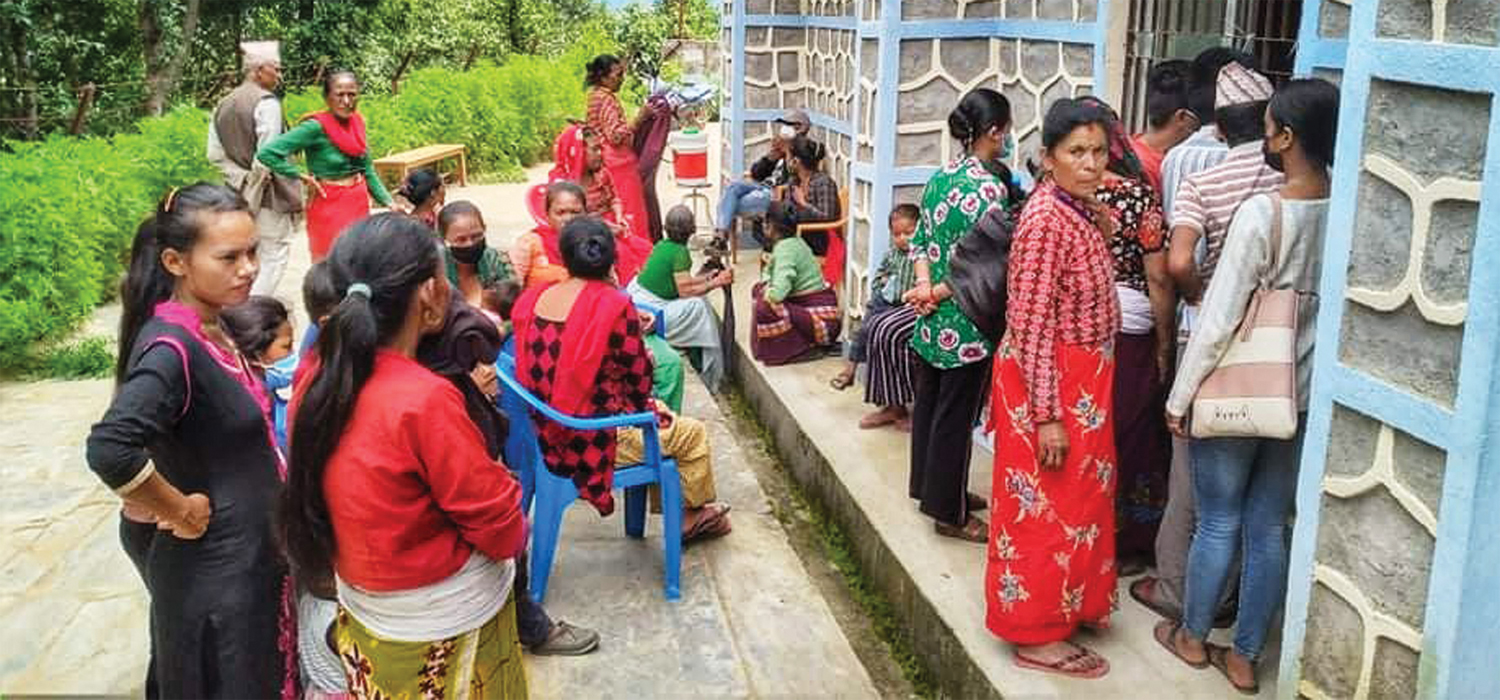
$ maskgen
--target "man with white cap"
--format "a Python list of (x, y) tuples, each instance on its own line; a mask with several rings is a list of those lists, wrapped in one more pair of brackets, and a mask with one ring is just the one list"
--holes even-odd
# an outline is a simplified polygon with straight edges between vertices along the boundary
[[(1262, 151), (1265, 109), (1275, 89), (1265, 76), (1235, 61), (1222, 66), (1216, 86), (1215, 121), (1220, 135), (1230, 148), (1225, 158), (1218, 165), (1186, 177), (1176, 193), (1171, 216), (1168, 265), (1176, 290), (1185, 303), (1182, 330), (1191, 333), (1196, 307), (1215, 270), (1233, 216), (1240, 204), (1256, 195), (1277, 190), (1284, 184), (1284, 176), (1266, 164)], [(1131, 584), (1131, 596), (1171, 620), (1180, 616), (1188, 554), (1195, 518), (1190, 461), (1175, 454), (1169, 480), (1167, 504), (1156, 541), (1157, 577), (1144, 577)], [(1180, 440), (1174, 441), (1174, 452), (1186, 454), (1185, 445)], [(1227, 626), (1228, 619), (1219, 619), (1220, 626)]]
[(790, 153), (790, 144), (797, 136), (805, 136), (811, 128), (811, 121), (805, 109), (788, 109), (774, 121), (770, 150), (753, 164), (742, 180), (730, 183), (725, 187), (717, 210), (716, 229), (720, 236), (727, 236), (732, 229), (737, 215), (762, 215), (768, 210), (774, 188), (786, 184), (791, 177), (792, 169), (786, 161)]
[(292, 236), (301, 218), (303, 199), (301, 183), (296, 180), (273, 174), (255, 158), (257, 150), (284, 132), (286, 127), (280, 100), (273, 91), (281, 81), (279, 43), (272, 40), (241, 43), (246, 80), (217, 104), (208, 133), (207, 158), (223, 173), (226, 183), (244, 196), (255, 215), (259, 239), (260, 269), (251, 294), (273, 295), (289, 259)]

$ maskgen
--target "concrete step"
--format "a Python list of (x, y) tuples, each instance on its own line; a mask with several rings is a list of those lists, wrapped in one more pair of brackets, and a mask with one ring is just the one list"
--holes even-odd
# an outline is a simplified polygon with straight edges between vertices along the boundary
[[(736, 265), (736, 333), (734, 373), (754, 410), (772, 435), (780, 458), (806, 490), (821, 500), (853, 540), (865, 572), (876, 581), (910, 633), (916, 654), (934, 675), (944, 696), (962, 698), (1219, 698), (1236, 696), (1216, 670), (1192, 670), (1162, 649), (1152, 638), (1152, 628), (1159, 618), (1129, 597), (1126, 579), (1119, 584), (1119, 607), (1108, 632), (1087, 633), (1086, 643), (1108, 659), (1112, 670), (1103, 679), (1081, 680), (1020, 669), (1013, 665), (1010, 646), (992, 635), (984, 626), (983, 574), (985, 547), (935, 535), (931, 520), (921, 514), (907, 495), (909, 436), (892, 430), (861, 431), (857, 419), (874, 407), (863, 404), (859, 385), (839, 393), (827, 385), (843, 364), (836, 358), (769, 368), (751, 360), (748, 340), (753, 324), (748, 290), (759, 275), (755, 251)], [(993, 455), (976, 446), (970, 477), (970, 490), (985, 496), (990, 492)], [(1275, 663), (1261, 670), (1262, 698), (1275, 695)], [(1277, 659), (1280, 651), (1269, 647), (1266, 658)], [(1227, 643), (1219, 631), (1216, 642)]]

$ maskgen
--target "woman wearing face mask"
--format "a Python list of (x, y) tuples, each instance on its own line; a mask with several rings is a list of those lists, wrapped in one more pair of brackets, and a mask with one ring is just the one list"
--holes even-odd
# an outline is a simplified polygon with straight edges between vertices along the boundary
[(987, 524), (970, 512), (986, 507), (985, 500), (967, 493), (971, 430), (978, 416), (989, 374), (993, 341), (984, 336), (953, 299), (945, 283), (951, 256), (959, 242), (991, 208), (1008, 206), (1008, 186), (989, 164), (1000, 158), (1012, 120), (1007, 99), (991, 89), (979, 88), (967, 93), (948, 117), (949, 133), (964, 145), (964, 154), (937, 172), (927, 184), (921, 199), (922, 215), (911, 244), (915, 266), (915, 286), (902, 297), (920, 313), (910, 345), (919, 359), (913, 363), (915, 395), (913, 409), (909, 496), (919, 501), (921, 512), (934, 519), (937, 534), (979, 543), (986, 542)]
[(486, 228), (481, 211), (469, 201), (459, 200), (445, 206), (438, 219), (438, 227), (444, 243), (444, 260), (446, 277), (465, 301), (477, 308), (481, 308), (484, 290), (503, 281), (517, 278), (509, 259), (497, 249), (488, 247), (486, 240)]
[(255, 224), (242, 197), (222, 186), (199, 183), (167, 195), (137, 233), (121, 295), (122, 303), (115, 393), (109, 408), (87, 437), (87, 460), (91, 469), (125, 501), (120, 533), (127, 553), (139, 569), (151, 598), (151, 681), (161, 697), (294, 697), (296, 675), (295, 644), (286, 569), (272, 537), (272, 512), (285, 470), (272, 434), (269, 399), (251, 368), (218, 324), (221, 311), (246, 301), (257, 272)]
[(995, 456), (992, 490), (993, 521), (984, 583), (988, 630), (1014, 645), (1015, 664), (1024, 668), (1082, 678), (1097, 678), (1108, 672), (1109, 665), (1099, 654), (1070, 640), (1080, 627), (1106, 628), (1115, 593), (1114, 540), (1115, 447), (1112, 426), (1113, 339), (1121, 323), (1106, 232), (1115, 228), (1109, 211), (1094, 199), (1109, 161), (1108, 112), (1088, 101), (1061, 99), (1050, 107), (1042, 126), (1043, 177), (1021, 214), (1009, 253), (1007, 324), (994, 377), (991, 414), (995, 427)]
[[(261, 148), (256, 157), (272, 171), (283, 176), (302, 179), (308, 189), (307, 224), (310, 251), (314, 262), (323, 259), (342, 230), (369, 213), (369, 200), (373, 198), (381, 206), (391, 207), (393, 201), (374, 169), (363, 118), (357, 111), (360, 86), (352, 71), (331, 71), (324, 79), (323, 94), (328, 110), (309, 115), (302, 123)], [(289, 159), (296, 153), (304, 153), (309, 172), (304, 173)]]
[[(1286, 526), (1294, 506), (1315, 337), (1320, 275), (1338, 116), (1339, 90), (1321, 79), (1290, 80), (1276, 91), (1265, 113), (1264, 160), (1287, 179), (1278, 192), (1251, 197), (1235, 212), (1217, 268), (1204, 296), (1199, 323), (1187, 347), (1166, 405), (1166, 421), (1175, 434), (1187, 438), (1187, 411), (1209, 374), (1219, 365), (1261, 279), (1269, 281), (1270, 288), (1299, 290), (1296, 337), (1296, 392), (1302, 413), (1296, 435), (1290, 440), (1258, 438), (1193, 438), (1190, 445), (1196, 476), (1193, 484), (1199, 516), (1188, 559), (1183, 620), (1158, 624), (1156, 638), (1191, 666), (1215, 665), (1238, 691), (1257, 693), (1256, 666), (1277, 610), (1282, 605), (1287, 573)], [(1218, 598), (1231, 573), (1235, 550), (1244, 543), (1237, 622), (1232, 650), (1206, 645)], [(1279, 251), (1270, 250), (1279, 230)]]
[[(523, 551), (526, 531), (518, 483), (506, 468), (492, 460), (457, 388), (415, 360), (421, 339), (443, 328), (451, 292), (429, 232), (417, 220), (385, 213), (357, 222), (335, 245), (328, 258), (328, 274), (342, 299), (323, 326), (316, 354), (299, 380), (291, 413), (293, 450), (289, 484), (279, 512), (282, 537), (298, 577), (307, 580), (335, 579), (340, 606), (333, 634), (352, 686), (361, 696), (410, 697), (435, 692), (443, 697), (463, 697), (480, 692), (497, 697), (524, 698), (527, 692), (516, 625), (513, 558)], [(450, 658), (450, 663), (433, 666), (437, 657)]]

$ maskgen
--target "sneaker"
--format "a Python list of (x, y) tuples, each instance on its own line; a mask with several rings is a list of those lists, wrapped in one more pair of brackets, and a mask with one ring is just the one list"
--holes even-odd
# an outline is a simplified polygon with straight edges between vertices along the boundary
[(564, 621), (558, 620), (554, 625), (551, 633), (545, 642), (528, 650), (531, 654), (541, 656), (559, 655), (564, 656), (577, 656), (589, 654), (598, 648), (600, 637), (597, 631), (574, 626)]

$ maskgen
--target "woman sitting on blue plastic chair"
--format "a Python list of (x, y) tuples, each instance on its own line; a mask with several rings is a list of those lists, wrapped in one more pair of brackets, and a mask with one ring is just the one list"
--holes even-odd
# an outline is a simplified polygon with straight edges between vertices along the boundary
[[(662, 455), (676, 460), (682, 488), (684, 541), (724, 535), (730, 530), (727, 505), (716, 502), (706, 428), (700, 421), (677, 415), (652, 397), (652, 358), (644, 342), (640, 319), (629, 296), (608, 282), (615, 259), (614, 237), (603, 221), (580, 216), (563, 227), (559, 248), (570, 277), (563, 281), (526, 290), (513, 309), (517, 381), (559, 412), (581, 417), (657, 411)], [(639, 429), (587, 431), (569, 429), (538, 416), (537, 429), (545, 464), (551, 472), (572, 480), (582, 496), (604, 516), (613, 512), (612, 480), (615, 463), (633, 464), (642, 460), (645, 451)]]

